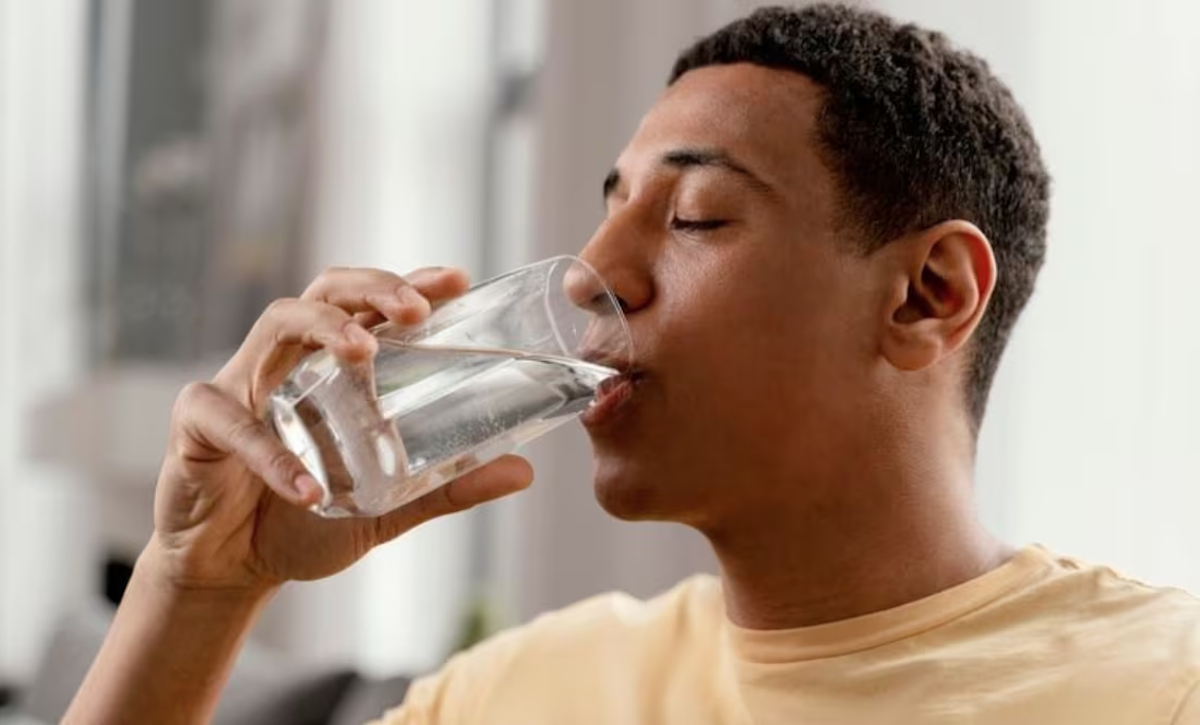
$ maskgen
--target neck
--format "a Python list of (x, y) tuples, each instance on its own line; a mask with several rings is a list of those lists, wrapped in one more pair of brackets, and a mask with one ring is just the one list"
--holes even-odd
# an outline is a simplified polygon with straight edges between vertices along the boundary
[[(953, 456), (946, 450), (929, 450), (939, 443), (923, 446), (880, 446), (877, 439), (870, 447), (871, 454), (838, 456), (839, 460), (856, 462), (851, 470), (826, 470), (815, 477), (804, 474), (804, 490), (832, 492), (818, 501), (771, 502), (737, 525), (706, 533), (720, 561), (728, 616), (734, 624), (751, 629), (784, 629), (818, 625), (885, 610), (921, 599), (986, 573), (1010, 558), (1012, 551), (993, 538), (978, 521), (971, 498), (972, 454)], [(888, 448), (908, 451), (906, 456), (887, 456)], [(797, 490), (794, 479), (786, 489)]]

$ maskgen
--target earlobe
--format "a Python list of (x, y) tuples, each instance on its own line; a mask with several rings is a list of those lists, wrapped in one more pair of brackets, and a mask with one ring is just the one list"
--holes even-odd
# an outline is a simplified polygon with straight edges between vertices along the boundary
[(926, 368), (955, 352), (968, 340), (981, 319), (995, 284), (996, 266), (990, 244), (980, 230), (968, 222), (958, 220), (943, 223), (892, 243), (899, 260), (882, 352), (894, 367), (910, 371)]

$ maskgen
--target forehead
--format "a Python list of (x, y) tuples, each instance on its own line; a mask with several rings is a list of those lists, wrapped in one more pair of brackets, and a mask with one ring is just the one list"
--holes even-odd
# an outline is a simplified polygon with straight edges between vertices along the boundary
[(748, 167), (769, 184), (783, 191), (809, 185), (825, 172), (814, 146), (816, 117), (821, 103), (821, 88), (801, 74), (746, 64), (704, 67), (688, 72), (667, 89), (647, 114), (618, 161), (618, 167), (631, 176), (647, 171), (658, 157), (680, 148), (706, 148), (723, 151)]

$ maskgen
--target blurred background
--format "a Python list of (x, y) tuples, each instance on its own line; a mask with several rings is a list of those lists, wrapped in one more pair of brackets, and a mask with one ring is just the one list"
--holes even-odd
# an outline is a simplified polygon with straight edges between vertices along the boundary
[[(734, 0), (343, 0), (0, 0), (0, 682), (21, 691), (47, 672), (47, 653), (66, 617), (119, 599), (130, 566), (150, 532), (154, 484), (172, 400), (185, 381), (210, 376), (270, 299), (295, 293), (329, 264), (378, 266), (400, 271), (430, 264), (461, 265), (479, 279), (541, 257), (579, 250), (601, 217), (600, 180), (663, 84), (674, 56), (686, 43), (759, 4)], [(1200, 414), (1200, 236), (1192, 215), (1200, 195), (1200, 5), (1189, 0), (879, 0), (865, 4), (942, 30), (988, 59), (1029, 112), (1055, 180), (1048, 265), (1001, 369), (981, 443), (978, 502), (987, 521), (1002, 536), (1113, 564), (1137, 576), (1200, 591)], [(714, 568), (702, 541), (682, 528), (610, 522), (591, 500), (587, 441), (573, 426), (530, 446), (539, 477), (532, 491), (500, 504), (423, 527), (330, 581), (288, 587), (262, 619), (253, 647), (295, 665), (348, 668), (373, 678), (426, 672), (466, 640), (613, 587), (649, 596), (689, 573)]]

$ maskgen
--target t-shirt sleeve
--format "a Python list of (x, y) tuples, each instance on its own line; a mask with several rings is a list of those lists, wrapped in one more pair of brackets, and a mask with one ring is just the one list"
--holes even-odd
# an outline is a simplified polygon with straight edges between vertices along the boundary
[(367, 725), (469, 725), (479, 721), (482, 706), (489, 698), (491, 690), (498, 676), (511, 660), (522, 641), (520, 629), (503, 633), (469, 650), (452, 657), (440, 671), (417, 680), (409, 689), (403, 703)]
[(463, 721), (453, 717), (460, 714), (456, 705), (445, 696), (445, 681), (446, 673), (442, 672), (432, 676), (419, 680), (412, 685), (401, 705), (383, 714), (381, 719), (372, 721), (366, 725), (455, 725)]

